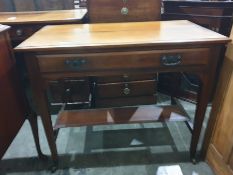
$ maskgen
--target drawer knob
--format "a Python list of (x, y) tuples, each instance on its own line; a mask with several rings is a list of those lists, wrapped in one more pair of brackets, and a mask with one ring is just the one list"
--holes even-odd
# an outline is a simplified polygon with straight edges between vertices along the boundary
[(82, 67), (82, 66), (86, 64), (87, 61), (84, 59), (71, 59), (73, 60), (68, 59), (70, 60), (65, 60), (65, 65), (70, 68), (73, 69), (78, 69)]
[(129, 77), (127, 74), (124, 74), (123, 77), (126, 81)]
[(161, 61), (162, 65), (167, 66), (173, 66), (180, 65), (182, 61), (182, 59), (181, 55), (165, 55), (161, 57)]
[(128, 15), (129, 11), (127, 7), (123, 7), (121, 10), (121, 14), (124, 15)]
[(17, 37), (18, 36), (22, 36), (23, 34), (23, 30), (21, 29), (17, 29), (16, 32)]
[(125, 84), (125, 88), (123, 90), (124, 95), (129, 95), (131, 91), (128, 86), (128, 84)]

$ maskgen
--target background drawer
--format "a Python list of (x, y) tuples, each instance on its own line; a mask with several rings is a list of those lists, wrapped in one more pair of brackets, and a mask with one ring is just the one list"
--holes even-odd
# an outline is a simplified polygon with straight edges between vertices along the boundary
[[(74, 55), (70, 54), (62, 55), (37, 55), (39, 66), (41, 72), (64, 72), (89, 71), (87, 70), (95, 71), (114, 70), (112, 69), (119, 70), (126, 69), (130, 70), (138, 68), (143, 69), (157, 68), (165, 66), (167, 64), (166, 66), (181, 66), (190, 65), (188, 66), (196, 65), (200, 66), (208, 64), (208, 58), (209, 50), (206, 48), (202, 48), (198, 49), (187, 49), (165, 50), (146, 51), (128, 52), (102, 53), (88, 54), (78, 54)], [(169, 57), (179, 57), (179, 60), (175, 59), (172, 64), (168, 63), (168, 64), (163, 61), (164, 56)]]
[(36, 32), (41, 28), (43, 27), (39, 25), (13, 25), (11, 29), (10, 30), (10, 36), (12, 40), (24, 40), (26, 39)]
[(144, 0), (92, 0), (88, 0), (88, 4), (89, 18), (91, 23), (104, 22), (123, 22), (144, 21), (149, 21), (160, 20), (161, 8), (161, 2), (158, 1), (160, 0), (146, 0), (146, 4)]
[(151, 95), (156, 93), (156, 87), (157, 82), (153, 80), (149, 80), (145, 81), (141, 81), (122, 83), (117, 83), (101, 84), (97, 84), (97, 88), (96, 97), (99, 98), (121, 97), (140, 96)]
[(131, 106), (142, 105), (156, 104), (157, 100), (157, 96), (155, 95), (150, 95), (152, 96), (147, 96), (133, 97), (129, 97), (123, 98), (125, 97), (119, 98), (101, 99), (97, 98), (96, 101), (95, 106), (96, 108), (113, 107)]
[(127, 74), (123, 74), (125, 75), (113, 76), (108, 76), (96, 77), (96, 80), (97, 84), (100, 83), (108, 83), (125, 82), (134, 81), (151, 80), (157, 80), (157, 74), (131, 74), (133, 75)]
[(82, 103), (87, 102), (89, 101), (90, 91), (89, 81), (86, 79), (65, 79), (67, 80), (58, 81), (54, 81), (50, 82), (49, 86), (50, 102), (53, 103), (65, 103), (63, 102), (72, 103)]

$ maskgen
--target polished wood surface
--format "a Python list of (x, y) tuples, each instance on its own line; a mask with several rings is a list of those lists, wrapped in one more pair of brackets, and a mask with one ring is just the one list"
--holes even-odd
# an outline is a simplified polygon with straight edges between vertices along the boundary
[(69, 50), (74, 48), (81, 49), (91, 49), (103, 47), (107, 48), (140, 46), (144, 45), (149, 46), (153, 46), (170, 45), (174, 44), (179, 45), (196, 43), (201, 44), (215, 43), (217, 44), (224, 43), (229, 40), (227, 37), (211, 31), (188, 21), (181, 21), (169, 21), (147, 22), (101, 24), (68, 25), (52, 26), (47, 26), (25, 41), (16, 47), (14, 51), (36, 51), (53, 50), (57, 49), (62, 50)]
[(26, 118), (27, 111), (26, 107), (24, 103), (25, 100), (21, 90), (22, 90), (17, 74), (16, 66), (12, 51), (8, 34), (9, 27), (7, 26), (0, 25), (0, 48), (1, 46), (0, 53), (0, 94), (1, 98), (0, 99), (0, 132), (0, 160), (7, 149), (10, 145), (16, 135), (23, 124)]
[(88, 12), (89, 20), (91, 23), (110, 22), (132, 22), (147, 21), (151, 21), (160, 20), (161, 12), (161, 1), (159, 0), (147, 0), (146, 2), (143, 0), (129, 0), (125, 1), (107, 0), (88, 0), (87, 2), (88, 8)]
[[(195, 160), (196, 156), (197, 146), (208, 101), (215, 77), (216, 68), (219, 60), (219, 53), (221, 47), (231, 40), (224, 36), (202, 27), (188, 21), (159, 21), (157, 22), (119, 23), (105, 24), (85, 24), (54, 26), (49, 26), (45, 27), (15, 48), (16, 52), (24, 53), (30, 79), (35, 102), (38, 108), (38, 112), (41, 116), (52, 155), (52, 159), (57, 163), (58, 157), (51, 119), (48, 106), (47, 91), (48, 82), (54, 80), (84, 76), (105, 76), (131, 74), (141, 74), (163, 72), (178, 72), (182, 71), (195, 73), (199, 76), (202, 86), (200, 89), (194, 122), (193, 133), (190, 146), (190, 157)], [(196, 58), (189, 59), (193, 55), (197, 55), (203, 59)], [(106, 61), (106, 64), (98, 62), (97, 60), (101, 60)], [(49, 68), (43, 63), (50, 62)], [(60, 65), (59, 69), (55, 70), (56, 64)], [(119, 58), (121, 54), (125, 60)], [(136, 56), (140, 53), (142, 57)]]
[[(232, 161), (233, 157), (232, 153), (233, 149), (233, 141), (232, 134), (233, 136), (232, 121), (233, 123), (232, 116), (232, 107), (233, 103), (232, 101), (233, 93), (232, 88), (233, 90), (233, 43), (231, 42), (228, 46), (227, 52), (224, 61), (216, 93), (215, 98), (213, 102), (213, 109), (210, 116), (210, 122), (214, 124), (214, 127), (208, 129), (213, 131), (208, 150), (207, 155), (207, 160), (214, 170), (216, 174), (221, 175), (233, 175), (233, 170)], [(231, 38), (233, 38), (233, 29), (232, 31)]]
[(72, 10), (64, 10), (44, 11), (40, 11), (20, 12), (1, 12), (0, 15), (0, 23), (3, 24), (11, 25), (14, 24), (34, 24), (47, 23), (51, 24), (64, 23), (76, 22), (82, 20), (87, 13), (87, 10), (85, 9), (76, 9)]

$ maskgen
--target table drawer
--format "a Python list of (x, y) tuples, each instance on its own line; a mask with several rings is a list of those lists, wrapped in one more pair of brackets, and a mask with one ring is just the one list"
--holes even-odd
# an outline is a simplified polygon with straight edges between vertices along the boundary
[(97, 84), (110, 83), (124, 82), (135, 81), (153, 80), (155, 80), (157, 81), (157, 74), (123, 74), (125, 75), (113, 76), (106, 76), (96, 77), (96, 82)]
[(195, 65), (197, 66), (208, 65), (208, 58), (209, 50), (206, 48), (198, 48), (196, 49), (185, 49), (167, 50), (145, 51), (128, 52), (102, 53), (83, 54), (47, 55), (37, 55), (37, 57), (41, 73), (42, 72), (69, 72), (92, 71), (121, 70), (144, 69), (157, 68), (164, 67), (189, 66)]
[(156, 87), (157, 82), (153, 80), (149, 80), (145, 81), (138, 81), (123, 83), (115, 83), (101, 84), (97, 84), (97, 88), (96, 95), (97, 98), (104, 98), (117, 97), (121, 97), (140, 96), (151, 95), (156, 93)]
[(64, 102), (71, 103), (77, 103), (77, 102), (81, 103), (88, 102), (89, 100), (90, 92), (90, 88), (88, 79), (84, 78), (82, 79), (68, 79), (60, 81), (53, 81), (49, 82), (49, 86), (50, 102), (53, 103), (66, 103)]

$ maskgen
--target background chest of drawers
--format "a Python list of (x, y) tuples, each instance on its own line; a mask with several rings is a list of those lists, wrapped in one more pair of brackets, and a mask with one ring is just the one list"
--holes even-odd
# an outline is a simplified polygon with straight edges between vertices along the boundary
[[(13, 46), (15, 46), (22, 42), (46, 25), (50, 25), (57, 24), (55, 25), (66, 24), (71, 24), (82, 23), (88, 10), (85, 9), (74, 9), (70, 10), (64, 10), (58, 11), (60, 10), (49, 11), (13, 12), (0, 12), (0, 23), (10, 25), (11, 27), (10, 32), (9, 30), (11, 41)], [(52, 105), (58, 105), (64, 102), (74, 103), (90, 103), (89, 96), (90, 93), (89, 80), (85, 78), (74, 79), (70, 80), (69, 79), (58, 81), (51, 81), (51, 87), (49, 92)], [(26, 85), (28, 81), (27, 78), (27, 73), (24, 62), (19, 58), (23, 56), (20, 54), (16, 54), (17, 62), (18, 66), (21, 71), (22, 78)], [(40, 7), (41, 8), (36, 8), (36, 10), (41, 9), (45, 10), (51, 7), (44, 8)], [(17, 7), (16, 2), (13, 7)], [(35, 8), (28, 8), (32, 10)], [(46, 1), (40, 1), (41, 3)], [(36, 5), (34, 3), (33, 7)]]
[[(162, 20), (188, 20), (222, 34), (226, 36), (230, 35), (232, 25), (233, 3), (232, 1), (217, 1), (185, 0), (163, 0), (164, 12), (162, 15)], [(199, 82), (195, 75), (190, 74), (180, 73), (170, 73), (168, 74), (160, 74), (159, 85), (159, 91), (182, 99), (196, 103), (197, 99), (197, 92), (199, 88)], [(224, 47), (222, 51), (221, 57), (224, 57), (225, 49)], [(221, 67), (222, 62), (219, 62), (219, 67)], [(218, 79), (216, 78), (216, 84)], [(212, 100), (213, 94), (210, 100)]]
[[(94, 101), (93, 103), (95, 107), (109, 107), (130, 105), (134, 105), (153, 104), (157, 102), (157, 74), (146, 74), (144, 75), (125, 75), (102, 77), (94, 77), (94, 86), (93, 91)], [(116, 22), (130, 22), (151, 21), (160, 20), (161, 12), (161, 1), (157, 0), (147, 0), (146, 4), (144, 0), (123, 0), (119, 1), (111, 0), (87, 0), (88, 15), (89, 23), (100, 23), (105, 22), (109, 23)]]

